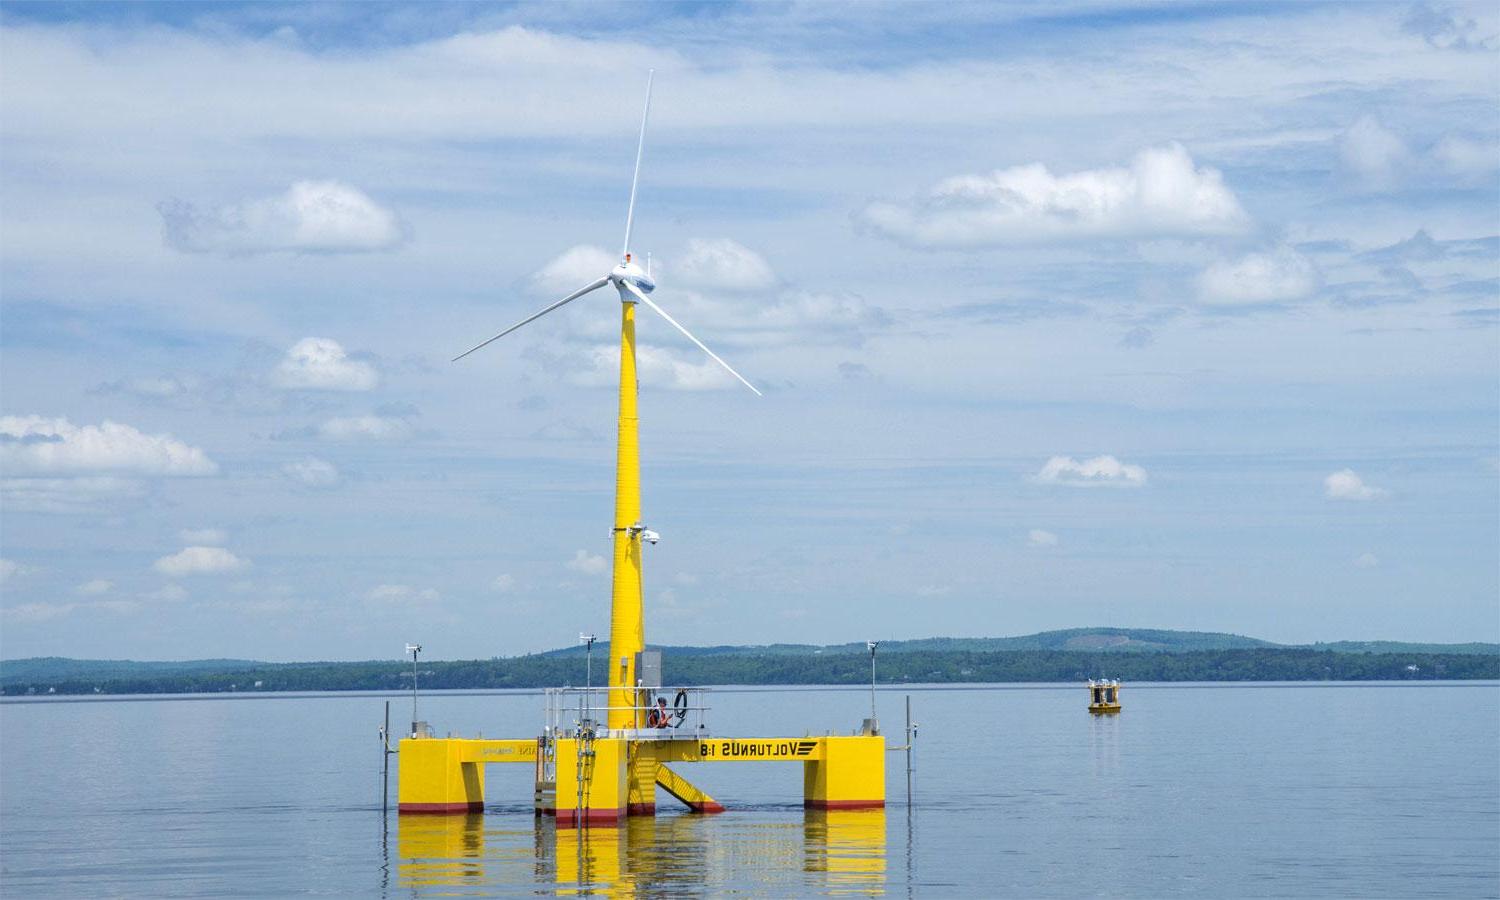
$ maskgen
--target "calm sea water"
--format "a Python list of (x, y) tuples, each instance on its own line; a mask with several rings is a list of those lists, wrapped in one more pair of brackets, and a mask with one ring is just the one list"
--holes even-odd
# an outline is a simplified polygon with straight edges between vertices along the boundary
[[(1078, 685), (881, 692), (881, 720), (897, 744), (903, 694), (911, 693), (918, 732), (912, 805), (906, 807), (903, 756), (889, 754), (889, 806), (884, 812), (804, 813), (799, 763), (698, 764), (683, 769), (731, 809), (718, 817), (677, 813), (665, 796), (657, 819), (634, 819), (623, 830), (561, 831), (532, 819), (530, 766), (490, 766), (484, 816), (400, 818), (380, 812), (380, 697), (343, 695), (29, 701), (0, 703), (0, 892), (9, 897), (385, 895), (404, 897), (541, 893), (1000, 896), (1209, 896), (1500, 897), (1500, 684), (1405, 685), (1129, 685), (1120, 717), (1090, 718)], [(794, 692), (716, 691), (711, 723), (717, 735), (793, 735), (851, 730), (868, 711), (868, 692), (811, 688)], [(529, 736), (540, 728), (542, 698), (524, 694), (424, 696), (421, 715), (442, 733)], [(395, 697), (393, 723), (410, 719), (410, 698)]]

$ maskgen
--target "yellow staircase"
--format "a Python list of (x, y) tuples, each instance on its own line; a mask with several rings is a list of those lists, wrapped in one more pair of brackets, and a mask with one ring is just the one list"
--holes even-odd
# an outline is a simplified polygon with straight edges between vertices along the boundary
[(725, 811), (724, 807), (710, 796), (683, 777), (663, 764), (658, 766), (655, 776), (656, 784), (683, 803), (692, 811), (698, 813), (719, 813)]

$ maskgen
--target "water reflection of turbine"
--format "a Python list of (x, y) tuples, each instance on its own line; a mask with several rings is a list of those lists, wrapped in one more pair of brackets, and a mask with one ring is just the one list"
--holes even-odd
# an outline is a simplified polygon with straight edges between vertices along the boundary
[(413, 817), (411, 821), (403, 821), (397, 837), (398, 881), (402, 887), (443, 886), (472, 886), (484, 883), (484, 816), (477, 814), (447, 816)]
[(582, 828), (555, 828), (554, 856), (556, 863), (556, 893), (561, 894), (586, 894), (603, 893), (613, 896), (632, 896), (634, 891), (621, 884), (621, 870), (623, 830), (612, 828)]
[[(396, 841), (397, 883), (401, 888), (475, 889), (506, 885), (552, 885), (557, 894), (607, 894), (613, 897), (701, 892), (706, 888), (747, 888), (752, 892), (799, 894), (799, 888), (832, 893), (884, 893), (886, 889), (886, 815), (883, 810), (806, 810), (800, 834), (794, 826), (762, 823), (733, 826), (691, 815), (634, 818), (621, 828), (523, 828), (486, 831), (484, 815), (407, 817)], [(530, 853), (525, 849), (527, 832), (532, 836)], [(797, 883), (799, 852), (803, 882)]]
[(884, 809), (850, 810), (806, 811), (804, 825), (805, 871), (826, 874), (826, 886), (830, 893), (884, 893), (886, 877), (886, 815)]

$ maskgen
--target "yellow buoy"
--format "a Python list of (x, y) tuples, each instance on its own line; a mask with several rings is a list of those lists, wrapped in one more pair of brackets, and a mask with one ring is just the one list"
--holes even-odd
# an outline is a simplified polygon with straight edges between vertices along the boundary
[(1119, 681), (1097, 680), (1089, 679), (1088, 686), (1090, 694), (1089, 712), (1096, 715), (1107, 714), (1117, 714), (1121, 711), (1120, 694), (1121, 686)]

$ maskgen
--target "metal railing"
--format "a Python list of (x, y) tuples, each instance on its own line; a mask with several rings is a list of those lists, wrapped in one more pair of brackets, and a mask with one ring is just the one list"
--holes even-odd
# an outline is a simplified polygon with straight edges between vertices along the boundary
[[(640, 688), (635, 690), (646, 699), (640, 705), (612, 706), (608, 703), (609, 688), (564, 687), (545, 689), (544, 737), (571, 737), (587, 731), (596, 737), (606, 736), (610, 730), (606, 724), (610, 712), (625, 710), (630, 712), (632, 737), (672, 736), (685, 737), (707, 734), (706, 714), (711, 708), (705, 701), (709, 688), (660, 689)], [(668, 700), (666, 710), (671, 723), (668, 728), (647, 728), (646, 723), (658, 697)]]

